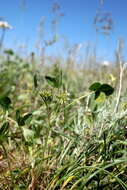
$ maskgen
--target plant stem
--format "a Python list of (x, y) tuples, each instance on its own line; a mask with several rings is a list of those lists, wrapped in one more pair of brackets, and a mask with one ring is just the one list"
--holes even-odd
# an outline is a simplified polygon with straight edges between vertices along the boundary
[(2, 48), (5, 35), (5, 28), (2, 29), (2, 34), (0, 40), (0, 53)]
[(49, 107), (47, 103), (46, 103), (47, 117), (47, 122), (48, 126), (46, 130), (46, 136), (44, 148), (43, 157), (44, 159), (45, 153), (45, 152), (47, 149), (49, 136), (50, 130), (51, 129), (50, 118), (51, 115)]
[(125, 68), (123, 64), (122, 66), (122, 62), (120, 60), (120, 73), (119, 80), (120, 78), (119, 82), (119, 86), (118, 95), (115, 108), (114, 111), (115, 114), (118, 110), (120, 99), (122, 88), (123, 75), (124, 69)]

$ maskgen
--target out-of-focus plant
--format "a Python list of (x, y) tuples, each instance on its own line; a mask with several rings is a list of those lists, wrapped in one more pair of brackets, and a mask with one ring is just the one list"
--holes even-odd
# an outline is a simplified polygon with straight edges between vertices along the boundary
[(98, 10), (94, 19), (94, 25), (97, 33), (101, 33), (105, 35), (109, 35), (112, 31), (113, 27), (113, 22), (112, 18), (111, 13), (102, 11), (103, 10)]
[(5, 35), (6, 30), (8, 29), (12, 29), (12, 27), (7, 21), (1, 20), (0, 21), (0, 28), (2, 31), (1, 37), (0, 40), (0, 50), (1, 52), (1, 48), (2, 48)]

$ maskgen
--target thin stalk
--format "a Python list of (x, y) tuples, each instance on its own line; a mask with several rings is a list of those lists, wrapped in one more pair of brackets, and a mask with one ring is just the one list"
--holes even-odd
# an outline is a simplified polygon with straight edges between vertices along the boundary
[(31, 173), (31, 179), (32, 177), (31, 184), (29, 186), (28, 190), (35, 190), (36, 182), (36, 177), (34, 168), (32, 168)]
[(86, 101), (86, 111), (87, 111), (89, 107), (90, 95), (88, 95)]
[(44, 148), (43, 157), (44, 159), (45, 151), (47, 150), (48, 142), (50, 131), (51, 126), (50, 119), (51, 114), (50, 111), (48, 104), (45, 102), (46, 106), (47, 114), (47, 122), (48, 126), (46, 130), (46, 136)]
[(5, 35), (5, 28), (2, 29), (2, 34), (0, 40), (0, 53), (2, 48)]
[(119, 80), (120, 78), (119, 82), (119, 86), (118, 95), (115, 108), (114, 111), (115, 114), (118, 110), (120, 100), (122, 89), (123, 75), (124, 70), (125, 66), (124, 68), (125, 64), (123, 65), (121, 61), (120, 62), (120, 73)]

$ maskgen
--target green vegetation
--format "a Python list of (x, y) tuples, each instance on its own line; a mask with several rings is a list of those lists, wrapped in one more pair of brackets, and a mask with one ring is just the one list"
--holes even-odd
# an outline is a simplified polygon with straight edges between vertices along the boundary
[(91, 67), (91, 69), (77, 69), (67, 61), (64, 65), (60, 64), (62, 60), (56, 60), (54, 64), (48, 66), (46, 65), (40, 66), (35, 59), (32, 63), (23, 59), (18, 56), (11, 50), (5, 50), (5, 56), (0, 58), (0, 151), (0, 190), (23, 190), (27, 189), (32, 190), (120, 190), (127, 190), (127, 93), (125, 89), (121, 87), (126, 83), (126, 69), (125, 72), (125, 79), (123, 76), (123, 68), (121, 64), (120, 78), (119, 82), (119, 76), (118, 67), (114, 66), (105, 67), (101, 67), (97, 70)]

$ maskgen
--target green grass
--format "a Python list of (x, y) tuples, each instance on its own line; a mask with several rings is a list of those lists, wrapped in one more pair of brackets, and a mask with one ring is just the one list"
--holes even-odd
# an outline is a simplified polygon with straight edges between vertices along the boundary
[[(73, 68), (69, 69), (66, 65), (54, 64), (42, 68), (38, 65), (33, 65), (18, 57), (14, 54), (4, 59), (5, 61), (1, 57), (0, 86), (0, 190), (23, 190), (27, 189), (32, 190), (110, 190), (127, 190), (127, 108), (126, 88), (124, 85), (126, 82), (126, 69), (123, 81), (123, 87), (117, 109), (115, 109), (117, 101), (119, 86), (119, 80), (118, 69), (114, 67), (108, 69), (99, 67), (99, 70), (89, 69), (79, 69)], [(113, 95), (110, 89), (99, 88), (92, 91), (88, 88), (95, 82), (111, 85), (114, 89)], [(96, 91), (100, 91), (99, 96), (95, 98)]]

